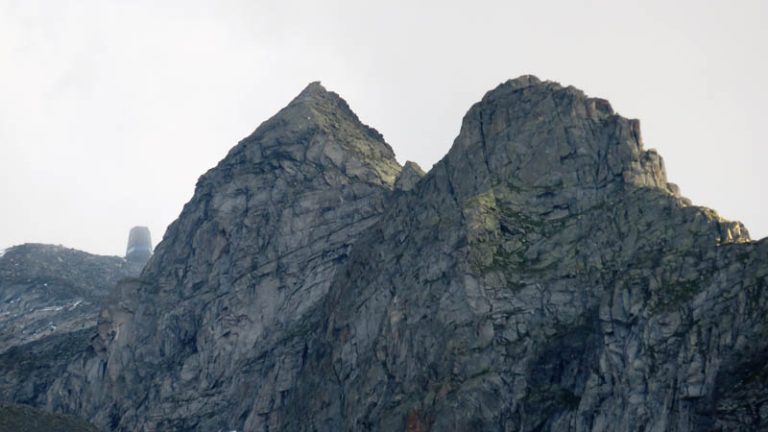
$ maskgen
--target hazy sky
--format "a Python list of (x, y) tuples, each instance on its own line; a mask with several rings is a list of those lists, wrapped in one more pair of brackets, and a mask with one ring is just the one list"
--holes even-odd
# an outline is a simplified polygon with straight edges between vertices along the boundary
[(656, 148), (666, 160), (668, 175), (694, 203), (715, 208), (723, 217), (744, 221), (755, 239), (768, 235), (768, 152), (764, 126), (768, 115), (768, 1), (573, 1), (314, 1), (0, 0), (0, 248), (26, 242), (54, 243), (102, 254), (123, 254), (131, 225), (149, 225), (156, 243), (192, 194), (197, 177), (217, 163), (235, 143), (290, 101), (308, 82), (316, 80), (344, 96), (363, 121), (382, 132), (402, 162), (413, 159), (427, 169), (446, 153), (458, 131), (463, 113), (489, 89), (506, 80), (526, 73), (578, 87), (590, 95), (609, 99), (620, 114), (641, 120), (646, 148)]

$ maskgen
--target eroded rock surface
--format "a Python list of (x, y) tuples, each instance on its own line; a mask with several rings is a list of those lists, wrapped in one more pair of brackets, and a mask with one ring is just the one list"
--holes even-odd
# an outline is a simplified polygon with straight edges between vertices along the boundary
[(396, 189), (405, 191), (409, 191), (415, 187), (416, 183), (422, 179), (426, 174), (420, 166), (416, 163), (411, 161), (407, 161), (397, 178), (395, 184)]
[(52, 385), (39, 388), (48, 408), (76, 413), (105, 428), (115, 430), (374, 431), (485, 430), (510, 431), (651, 431), (760, 430), (768, 428), (766, 285), (768, 276), (768, 241), (752, 241), (742, 224), (721, 219), (714, 211), (691, 205), (667, 179), (661, 157), (643, 147), (638, 121), (616, 115), (607, 101), (589, 97), (576, 89), (526, 76), (501, 84), (471, 108), (449, 153), (424, 176), (411, 164), (401, 169), (381, 135), (361, 123), (342, 99), (315, 83), (238, 145), (198, 182), (195, 195), (169, 230), (140, 278), (121, 283), (102, 312), (94, 342), (66, 361), (66, 372)]
[(68, 388), (82, 386), (77, 375), (53, 388), (54, 398), (73, 412), (82, 403), (97, 423), (121, 430), (261, 430), (278, 427), (284, 421), (282, 411), (307, 354), (306, 338), (320, 325), (319, 302), (324, 299), (337, 268), (344, 263), (358, 235), (378, 220), (401, 167), (379, 133), (362, 124), (342, 99), (313, 82), (284, 109), (239, 144), (218, 165), (199, 179), (195, 195), (169, 230), (140, 279), (120, 284), (112, 302), (102, 311), (95, 356), (82, 360), (90, 381), (81, 397), (71, 402), (64, 397)]
[(0, 405), (0, 431), (15, 432), (97, 432), (98, 430), (92, 425), (80, 419), (69, 416), (57, 414), (53, 414), (38, 410), (31, 407), (20, 405)]
[(38, 340), (50, 336), (62, 334), (95, 326), (100, 307), (118, 281), (123, 278), (138, 275), (142, 267), (131, 264), (119, 257), (99, 256), (59, 246), (39, 244), (26, 244), (9, 248), (0, 258), (0, 354), (13, 347)]
[(398, 196), (384, 216), (356, 244), (350, 259), (333, 283), (326, 306), (326, 327), (310, 352), (317, 353), (303, 375), (288, 430), (384, 430), (462, 430), (645, 431), (751, 430), (765, 428), (764, 381), (766, 288), (768, 241), (752, 242), (741, 224), (724, 221), (711, 210), (690, 206), (668, 183), (658, 154), (643, 150), (638, 123), (616, 115), (605, 100), (592, 99), (575, 89), (524, 77), (506, 83), (488, 94), (466, 114), (460, 134), (446, 157), (407, 195)]
[(90, 350), (100, 309), (119, 280), (140, 274), (141, 266), (118, 257), (95, 255), (59, 246), (40, 244), (25, 244), (9, 248), (0, 258), (0, 401), (23, 403), (45, 407), (48, 401), (47, 391), (56, 380), (66, 375), (72, 361)]

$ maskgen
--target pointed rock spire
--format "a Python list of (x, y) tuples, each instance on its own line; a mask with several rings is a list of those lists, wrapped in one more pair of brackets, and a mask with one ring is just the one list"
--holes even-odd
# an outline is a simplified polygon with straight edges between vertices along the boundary
[(308, 84), (294, 99), (292, 103), (309, 100), (321, 100), (326, 98), (339, 97), (334, 93), (330, 92), (322, 85), (320, 81), (315, 81)]
[(395, 182), (395, 189), (399, 190), (408, 191), (412, 189), (425, 174), (424, 170), (415, 162), (407, 161)]
[(318, 82), (312, 82), (284, 108), (260, 126), (231, 151), (225, 162), (240, 163), (244, 161), (259, 162), (266, 159), (285, 158), (341, 170), (347, 176), (358, 178), (372, 183), (386, 185), (391, 188), (401, 168), (397, 162), (393, 151), (378, 131), (362, 123), (346, 102), (337, 94), (327, 90)]

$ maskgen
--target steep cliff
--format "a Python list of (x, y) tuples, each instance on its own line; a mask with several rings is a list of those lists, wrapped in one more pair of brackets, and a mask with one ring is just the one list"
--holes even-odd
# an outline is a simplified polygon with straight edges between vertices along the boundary
[[(83, 385), (81, 376), (71, 375), (52, 390), (55, 408), (59, 403), (75, 413), (82, 409), (99, 424), (123, 430), (178, 430), (263, 429), (283, 423), (282, 410), (305, 356), (307, 335), (320, 325), (317, 304), (325, 297), (336, 269), (345, 262), (356, 237), (378, 220), (401, 167), (379, 133), (362, 124), (342, 99), (313, 82), (285, 108), (233, 148), (219, 164), (199, 179), (195, 194), (165, 236), (140, 279), (120, 284), (112, 301), (101, 313), (96, 355), (81, 360), (89, 383)], [(72, 388), (85, 388), (81, 396), (69, 399), (67, 391)]]
[(638, 431), (768, 430), (768, 326), (765, 288), (768, 283), (768, 241), (752, 241), (742, 224), (723, 220), (714, 211), (691, 205), (667, 179), (661, 157), (643, 147), (638, 121), (616, 115), (606, 100), (590, 98), (576, 89), (526, 76), (501, 84), (471, 108), (449, 153), (426, 174), (414, 163), (401, 168), (379, 133), (362, 124), (342, 99), (315, 83), (231, 150), (218, 165), (200, 178), (194, 196), (168, 231), (141, 277), (121, 282), (101, 312), (94, 340), (68, 357), (66, 371), (52, 384), (35, 389), (47, 408), (75, 413), (111, 430), (355, 431), (359, 430)]
[(27, 406), (19, 405), (4, 405), (0, 404), (0, 431), (15, 432), (96, 432), (98, 431), (94, 426), (74, 417), (64, 415), (47, 413)]
[(326, 326), (310, 350), (313, 355), (300, 381), (286, 430), (463, 430), (642, 431), (766, 430), (766, 395), (766, 276), (768, 272), (768, 241), (752, 242), (741, 224), (724, 221), (711, 210), (690, 205), (667, 181), (660, 156), (643, 149), (638, 122), (617, 116), (605, 100), (587, 98), (580, 90), (523, 76), (499, 86), (469, 110), (452, 149), (409, 194), (397, 196), (379, 222), (364, 233), (332, 285), (324, 311)]

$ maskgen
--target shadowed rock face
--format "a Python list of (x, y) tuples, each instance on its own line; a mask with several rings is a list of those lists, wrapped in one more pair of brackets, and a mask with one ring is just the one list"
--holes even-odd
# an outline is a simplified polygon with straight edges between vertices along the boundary
[(17, 432), (97, 432), (98, 430), (92, 425), (80, 419), (64, 415), (47, 413), (27, 406), (19, 405), (0, 405), (0, 431)]
[(742, 224), (722, 220), (713, 210), (692, 206), (667, 179), (660, 156), (643, 148), (638, 122), (617, 116), (605, 100), (589, 98), (577, 89), (525, 76), (500, 85), (469, 110), (450, 152), (425, 175), (414, 164), (401, 168), (379, 133), (361, 123), (342, 99), (315, 83), (243, 141), (199, 180), (195, 194), (169, 230), (140, 278), (121, 283), (100, 316), (97, 338), (71, 361), (55, 384), (39, 389), (49, 408), (77, 413), (111, 430), (355, 431), (359, 430), (642, 431), (755, 430), (768, 429), (766, 398), (768, 241), (752, 242)]
[(9, 248), (0, 258), (0, 401), (14, 401), (28, 404), (45, 405), (47, 399), (46, 390), (54, 381), (64, 375), (70, 361), (90, 349), (100, 308), (120, 279), (138, 275), (142, 267), (118, 257), (99, 256), (59, 246), (39, 244), (25, 244)]
[(59, 246), (39, 244), (25, 244), (9, 248), (0, 258), (0, 353), (14, 347), (50, 336), (79, 330), (95, 325), (100, 306), (120, 279), (138, 274), (140, 270), (119, 257), (99, 256)]

